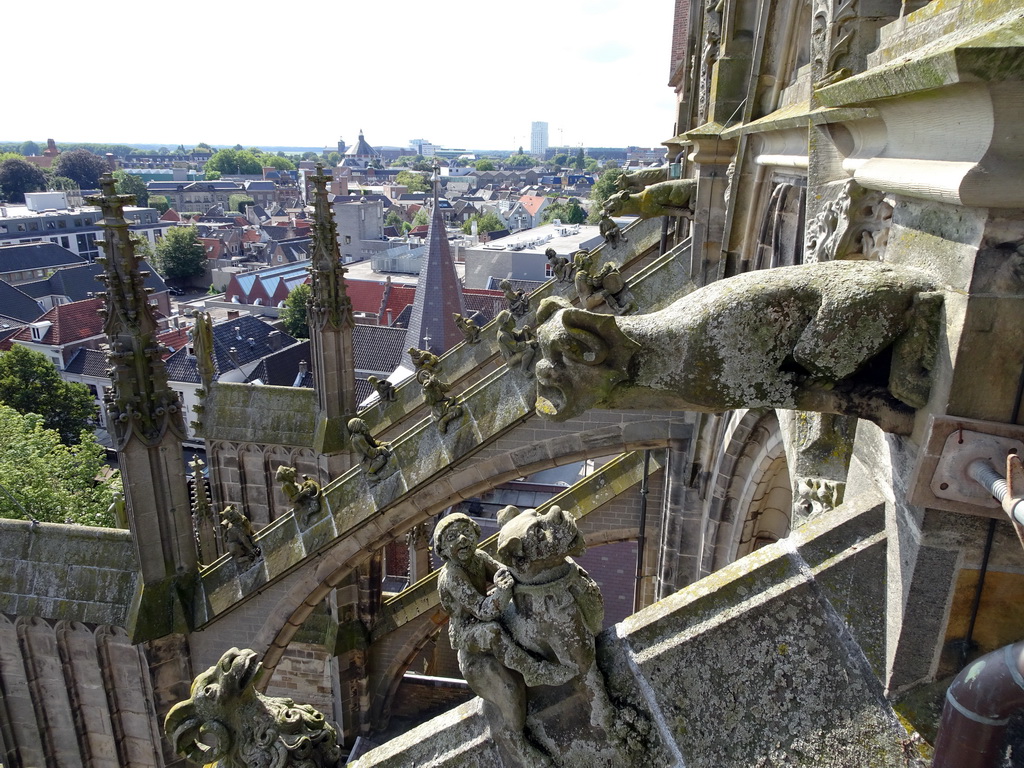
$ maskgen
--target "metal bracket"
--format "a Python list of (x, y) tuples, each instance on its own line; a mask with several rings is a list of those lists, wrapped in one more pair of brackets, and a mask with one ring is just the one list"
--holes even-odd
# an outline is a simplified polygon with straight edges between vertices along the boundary
[(911, 480), (909, 501), (914, 505), (980, 516), (1005, 519), (1005, 514), (997, 500), (968, 474), (968, 466), (977, 459), (987, 460), (996, 468), (1006, 467), (1006, 455), (1013, 453), (1024, 456), (1024, 426), (949, 417), (932, 417), (929, 423), (927, 436)]

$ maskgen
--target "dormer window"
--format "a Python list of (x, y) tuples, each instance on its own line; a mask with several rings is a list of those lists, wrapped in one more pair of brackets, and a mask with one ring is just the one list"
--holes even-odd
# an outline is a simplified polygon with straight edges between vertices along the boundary
[(38, 342), (43, 340), (52, 324), (50, 321), (40, 321), (42, 322), (32, 323), (29, 326), (31, 330), (31, 334), (32, 340)]

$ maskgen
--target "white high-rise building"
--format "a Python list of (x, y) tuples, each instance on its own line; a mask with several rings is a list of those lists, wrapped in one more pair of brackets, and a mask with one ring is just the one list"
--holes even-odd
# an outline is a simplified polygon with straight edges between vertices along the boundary
[(543, 161), (548, 147), (548, 122), (534, 121), (531, 125), (531, 130), (530, 153)]

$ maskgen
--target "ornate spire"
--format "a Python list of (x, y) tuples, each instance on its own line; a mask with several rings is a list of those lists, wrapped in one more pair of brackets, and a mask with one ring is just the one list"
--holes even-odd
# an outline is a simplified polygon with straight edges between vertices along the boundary
[(180, 403), (177, 394), (168, 387), (166, 370), (162, 358), (163, 347), (156, 340), (158, 327), (147, 296), (151, 291), (143, 285), (148, 272), (139, 272), (139, 264), (123, 213), (124, 205), (134, 203), (134, 196), (116, 194), (114, 180), (109, 173), (101, 178), (102, 196), (87, 199), (90, 204), (99, 205), (103, 214), (101, 225), (106, 231), (106, 239), (100, 242), (106, 254), (96, 259), (104, 267), (104, 273), (97, 277), (107, 288), (98, 295), (106, 300), (106, 308), (100, 310), (111, 348), (108, 358), (113, 386), (108, 405), (111, 420), (110, 431), (116, 448), (120, 450), (134, 437), (147, 445), (156, 445), (169, 430), (179, 440), (185, 435)]
[(328, 199), (327, 184), (332, 176), (323, 174), (323, 165), (318, 163), (316, 175), (310, 177), (314, 184), (314, 218), (312, 230), (312, 249), (310, 261), (311, 293), (308, 305), (308, 319), (311, 330), (322, 330), (329, 325), (339, 329), (343, 327), (350, 329), (355, 325), (351, 302), (348, 296), (344, 276), (346, 270), (342, 265), (336, 225)]

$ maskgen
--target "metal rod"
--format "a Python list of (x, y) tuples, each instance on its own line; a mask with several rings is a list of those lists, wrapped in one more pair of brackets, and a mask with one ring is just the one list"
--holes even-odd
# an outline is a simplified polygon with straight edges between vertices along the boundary
[(637, 612), (640, 608), (644, 564), (645, 534), (647, 506), (647, 497), (649, 490), (650, 448), (644, 451), (644, 459), (642, 480), (640, 490), (641, 497), (637, 544), (636, 566), (633, 611)]

